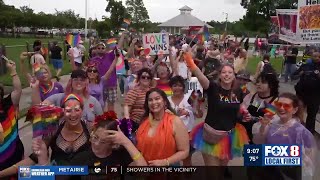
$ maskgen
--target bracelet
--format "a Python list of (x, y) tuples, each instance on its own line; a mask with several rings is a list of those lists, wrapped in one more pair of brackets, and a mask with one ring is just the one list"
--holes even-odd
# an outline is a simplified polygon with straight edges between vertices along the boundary
[(142, 155), (139, 151), (139, 153), (135, 155), (132, 159), (135, 161), (141, 158), (142, 156)]
[(11, 166), (14, 167), (16, 169), (17, 173), (19, 169), (17, 165), (15, 164)]
[(38, 164), (41, 166), (45, 166), (49, 165), (49, 162), (46, 162), (48, 163), (42, 165)]
[(12, 77), (17, 76), (17, 73), (16, 73), (12, 75), (10, 76)]
[(167, 159), (165, 159), (165, 160), (167, 164), (167, 166), (170, 166), (169, 160)]

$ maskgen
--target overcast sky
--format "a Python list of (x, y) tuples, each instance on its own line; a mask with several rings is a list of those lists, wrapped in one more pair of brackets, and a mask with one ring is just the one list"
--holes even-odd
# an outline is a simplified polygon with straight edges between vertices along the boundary
[[(144, 4), (148, 11), (150, 18), (151, 22), (163, 22), (171, 18), (172, 18), (180, 13), (178, 9), (186, 5), (193, 9), (192, 14), (197, 17), (204, 21), (209, 21), (213, 20), (220, 21), (224, 21), (226, 16), (224, 12), (229, 14), (229, 21), (233, 21), (238, 20), (244, 16), (245, 11), (240, 5), (240, 0), (143, 0)], [(54, 13), (56, 9), (60, 11), (69, 9), (73, 9), (76, 13), (85, 18), (85, 0), (4, 0), (5, 4), (13, 5), (17, 7), (24, 6), (28, 6), (37, 12), (42, 11), (48, 13)], [(107, 4), (106, 0), (88, 0), (88, 17), (101, 19), (103, 15), (108, 16), (108, 15), (105, 11)], [(122, 1), (125, 3), (125, 0)]]

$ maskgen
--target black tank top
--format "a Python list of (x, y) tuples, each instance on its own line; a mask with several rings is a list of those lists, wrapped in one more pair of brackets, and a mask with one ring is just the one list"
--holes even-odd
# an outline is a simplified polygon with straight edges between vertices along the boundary
[[(252, 97), (250, 101), (250, 104), (247, 109), (248, 111), (251, 115), (251, 116), (256, 117), (263, 117), (265, 113), (264, 114), (264, 109), (266, 108), (260, 108), (253, 105), (253, 102), (257, 93), (255, 93)], [(274, 97), (269, 101), (269, 105), (270, 104), (278, 97)]]

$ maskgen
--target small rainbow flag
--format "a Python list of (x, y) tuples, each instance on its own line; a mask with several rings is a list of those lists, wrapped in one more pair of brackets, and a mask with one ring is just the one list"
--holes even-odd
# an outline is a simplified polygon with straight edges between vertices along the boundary
[(199, 32), (198, 39), (202, 44), (204, 41), (208, 41), (210, 38), (210, 36), (208, 28), (205, 24), (202, 29), (201, 27), (201, 30)]
[(123, 20), (125, 24), (126, 23), (128, 25), (132, 24), (130, 23), (132, 22), (128, 19), (125, 19)]
[(247, 93), (248, 89), (247, 91), (247, 86), (246, 85), (242, 85), (241, 88), (241, 89), (243, 93)]
[(42, 71), (41, 70), (41, 65), (37, 63), (35, 63), (34, 65), (33, 63), (33, 68), (35, 76), (38, 77), (42, 77), (43, 75)]
[(67, 34), (66, 39), (69, 45), (71, 45), (73, 47), (77, 46), (79, 43), (81, 39), (81, 38), (80, 34), (75, 35), (69, 34)]
[(117, 46), (117, 40), (115, 38), (111, 38), (107, 40), (106, 44), (107, 44), (109, 48), (113, 48)]
[(63, 109), (59, 107), (51, 106), (35, 105), (37, 106), (34, 106), (30, 109), (29, 110), (26, 117), (26, 121), (30, 121), (32, 122), (33, 134), (33, 138), (40, 136), (47, 136), (53, 134), (57, 130), (58, 126), (59, 119), (63, 116)]
[(265, 103), (265, 107), (263, 111), (265, 112), (263, 113), (266, 113), (267, 115), (267, 113), (273, 116), (274, 115), (276, 114), (276, 110), (275, 106), (271, 105), (273, 104)]

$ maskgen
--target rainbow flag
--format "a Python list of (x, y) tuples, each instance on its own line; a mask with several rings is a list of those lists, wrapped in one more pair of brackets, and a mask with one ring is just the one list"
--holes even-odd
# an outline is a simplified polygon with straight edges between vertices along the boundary
[(265, 103), (265, 107), (263, 111), (265, 112), (263, 113), (266, 113), (267, 115), (267, 113), (273, 116), (274, 115), (276, 114), (276, 110), (275, 106), (271, 105), (273, 104)]
[(124, 19), (123, 22), (121, 30), (122, 29), (123, 30), (128, 29), (128, 28), (131, 23), (132, 22), (128, 19)]
[(173, 93), (171, 88), (168, 83), (163, 84), (158, 81), (157, 84), (157, 88), (160, 89), (165, 92), (165, 94), (169, 97), (170, 95), (171, 97)]
[(26, 121), (30, 121), (32, 122), (33, 134), (33, 138), (40, 136), (45, 136), (50, 135), (56, 132), (58, 125), (59, 120), (63, 115), (63, 109), (59, 107), (51, 106), (38, 105), (34, 106), (30, 109), (29, 110), (26, 117)]
[(210, 36), (208, 28), (206, 25), (204, 25), (199, 32), (198, 39), (201, 43), (204, 43), (204, 41), (208, 41), (210, 38)]
[(248, 90), (247, 91), (247, 86), (246, 85), (242, 85), (241, 88), (242, 92), (246, 94)]
[(71, 45), (73, 47), (77, 46), (79, 43), (81, 39), (81, 38), (80, 34), (75, 35), (69, 34), (67, 34), (66, 39), (69, 45)]
[(128, 19), (125, 19), (123, 20), (125, 24), (126, 23), (128, 25), (132, 24), (130, 23), (132, 22)]
[(117, 40), (115, 38), (111, 38), (107, 40), (106, 44), (107, 44), (109, 48), (113, 48), (117, 46)]
[(33, 63), (33, 68), (35, 76), (38, 77), (42, 77), (43, 76), (43, 72), (41, 70), (41, 65), (37, 63), (35, 63), (34, 65)]
[(5, 112), (9, 115), (1, 122), (1, 124), (3, 128), (4, 137), (4, 141), (1, 145), (0, 143), (0, 163), (4, 163), (8, 158), (13, 157), (16, 150), (16, 144), (18, 136), (18, 126), (17, 121), (15, 117), (15, 109), (13, 105), (11, 105), (11, 107), (7, 109), (7, 112)]

